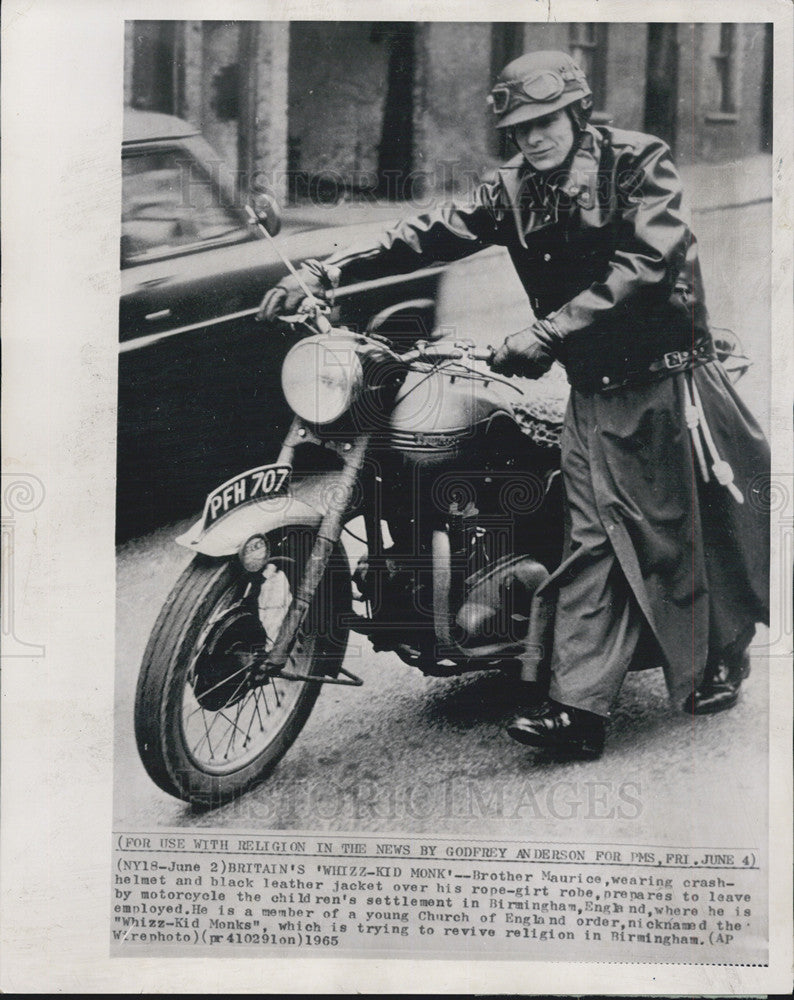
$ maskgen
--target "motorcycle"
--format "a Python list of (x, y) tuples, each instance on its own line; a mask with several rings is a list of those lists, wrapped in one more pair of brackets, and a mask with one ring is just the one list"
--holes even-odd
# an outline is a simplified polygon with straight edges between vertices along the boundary
[[(428, 676), (452, 676), (486, 669), (513, 672), (530, 656), (542, 671), (548, 646), (549, 612), (537, 590), (561, 558), (564, 515), (557, 442), (563, 412), (548, 414), (530, 398), (512, 406), (508, 396), (524, 391), (489, 371), (492, 348), (479, 348), (469, 341), (419, 341), (403, 351), (399, 333), (387, 337), (374, 325), (364, 334), (330, 325), (327, 305), (308, 297), (302, 312), (288, 319), (307, 333), (282, 361), (282, 388), (295, 417), (275, 462), (245, 471), (208, 494), (200, 520), (175, 541), (195, 554), (160, 611), (143, 658), (135, 701), (135, 731), (140, 756), (149, 775), (161, 789), (198, 807), (219, 806), (264, 780), (300, 735), (324, 684), (360, 686), (363, 682), (343, 665), (351, 631), (367, 638), (374, 651), (390, 651)], [(343, 544), (344, 536), (365, 550), (354, 565)], [(531, 382), (526, 393), (542, 391)]]
[[(450, 676), (476, 670), (514, 670), (543, 629), (543, 611), (533, 612), (533, 595), (560, 557), (563, 519), (554, 421), (547, 426), (549, 440), (537, 445), (525, 433), (506, 395), (523, 393), (486, 367), (493, 350), (460, 341), (418, 342), (401, 353), (398, 334), (388, 338), (373, 328), (363, 335), (330, 325), (324, 303), (308, 299), (304, 312), (289, 319), (307, 333), (287, 354), (282, 365), (282, 389), (295, 416), (276, 461), (247, 471), (221, 485), (207, 497), (201, 519), (176, 541), (196, 554), (162, 607), (143, 658), (134, 707), (138, 750), (149, 776), (166, 792), (202, 807), (221, 805), (265, 778), (296, 740), (324, 684), (362, 684), (343, 664), (350, 631), (366, 636), (375, 651), (389, 650), (430, 676)], [(353, 567), (342, 545), (344, 534), (366, 550)]]

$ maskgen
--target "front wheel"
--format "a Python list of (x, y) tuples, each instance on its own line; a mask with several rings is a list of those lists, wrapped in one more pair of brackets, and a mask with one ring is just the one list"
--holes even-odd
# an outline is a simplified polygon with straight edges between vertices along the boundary
[[(238, 796), (266, 777), (297, 738), (319, 695), (320, 683), (272, 676), (263, 680), (252, 667), (253, 659), (272, 645), (315, 542), (314, 532), (294, 526), (269, 533), (270, 559), (262, 574), (247, 574), (236, 559), (220, 561), (197, 556), (175, 585), (156, 622), (142, 662), (135, 701), (135, 730), (139, 754), (149, 775), (164, 791), (200, 807), (218, 806)], [(344, 554), (335, 552), (296, 639), (284, 672), (312, 677), (336, 674), (344, 656), (349, 630), (340, 624), (341, 616), (350, 611), (350, 574)]]

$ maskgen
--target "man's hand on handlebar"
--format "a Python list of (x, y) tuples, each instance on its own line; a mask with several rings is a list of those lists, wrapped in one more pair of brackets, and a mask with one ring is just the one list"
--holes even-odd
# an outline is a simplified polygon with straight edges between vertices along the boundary
[(299, 311), (301, 304), (307, 297), (307, 291), (315, 298), (322, 301), (327, 301), (339, 283), (340, 277), (339, 269), (332, 266), (327, 266), (315, 259), (308, 259), (299, 268), (296, 275), (288, 274), (275, 286), (266, 293), (256, 315), (256, 320), (270, 322), (281, 316), (291, 315)]
[(538, 379), (548, 372), (556, 358), (556, 350), (559, 344), (559, 339), (548, 325), (540, 321), (532, 326), (506, 338), (502, 345), (495, 353), (490, 363), (492, 370), (498, 373), (510, 376), (517, 375), (532, 379)]

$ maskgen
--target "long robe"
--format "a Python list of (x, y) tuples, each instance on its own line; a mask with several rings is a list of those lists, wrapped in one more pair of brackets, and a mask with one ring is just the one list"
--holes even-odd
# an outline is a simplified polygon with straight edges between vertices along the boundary
[[(608, 716), (629, 667), (660, 665), (654, 654), (660, 649), (670, 696), (681, 700), (700, 683), (708, 655), (748, 644), (756, 622), (768, 620), (769, 517), (763, 499), (769, 468), (769, 453), (762, 433), (736, 394), (719, 361), (653, 383), (612, 394), (572, 392), (562, 432), (562, 464), (570, 515), (567, 556), (538, 596), (556, 610), (551, 653), (551, 696), (562, 703)], [(712, 468), (705, 482), (683, 417), (692, 379), (698, 389), (718, 455), (731, 465), (742, 503), (715, 480)]]

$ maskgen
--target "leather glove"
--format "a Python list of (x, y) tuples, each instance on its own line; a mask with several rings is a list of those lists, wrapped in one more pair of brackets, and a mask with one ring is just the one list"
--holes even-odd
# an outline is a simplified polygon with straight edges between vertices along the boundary
[[(256, 316), (256, 321), (272, 321), (280, 316), (295, 314), (306, 297), (306, 293), (295, 276), (290, 273), (265, 294)], [(301, 280), (314, 297), (322, 301), (328, 301), (333, 291), (339, 284), (341, 272), (338, 268), (326, 265), (314, 259), (307, 259), (298, 270)]]
[(543, 321), (538, 321), (533, 326), (507, 337), (502, 345), (496, 352), (490, 364), (491, 370), (506, 375), (517, 375), (533, 379), (538, 379), (549, 371), (554, 361), (561, 342), (560, 336), (551, 325)]

